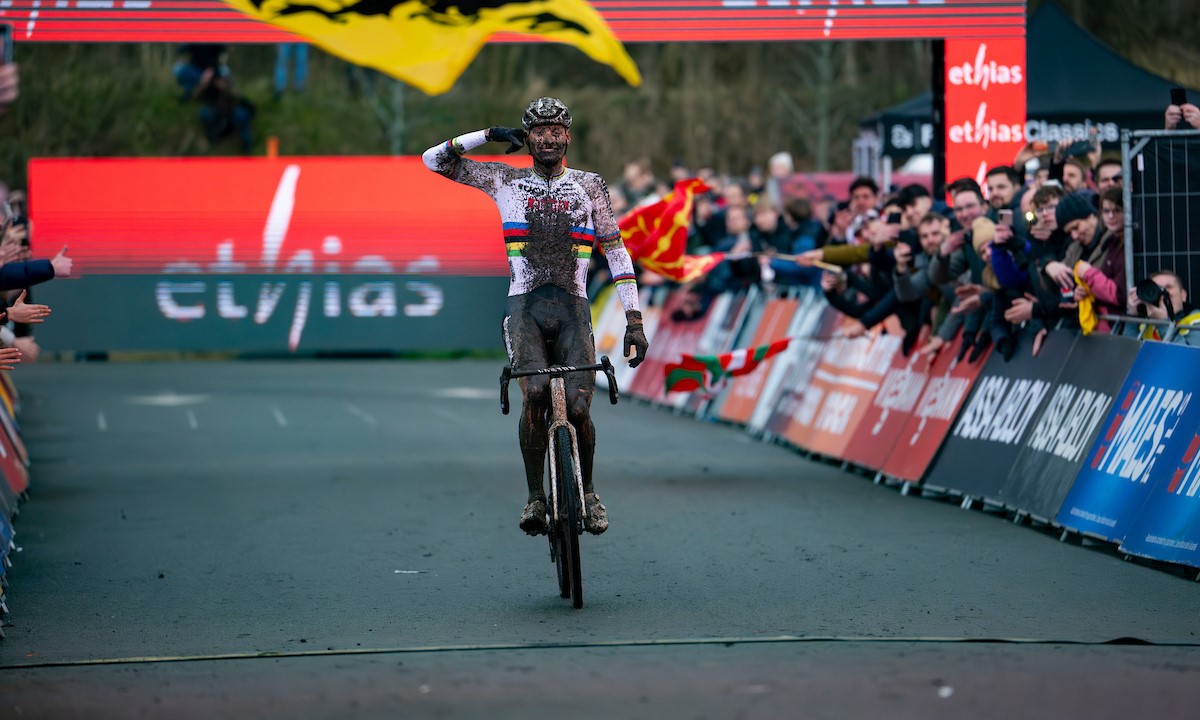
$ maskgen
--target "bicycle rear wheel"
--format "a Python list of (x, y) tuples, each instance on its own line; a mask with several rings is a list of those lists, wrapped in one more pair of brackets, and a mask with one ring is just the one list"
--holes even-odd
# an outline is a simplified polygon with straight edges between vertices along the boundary
[[(559, 506), (558, 531), (561, 541), (559, 552), (560, 587), (563, 598), (570, 596), (576, 609), (583, 608), (582, 577), (580, 562), (580, 544), (582, 516), (579, 497), (576, 486), (576, 470), (572, 439), (567, 427), (559, 427), (556, 436), (556, 460)], [(563, 588), (564, 580), (569, 581), (569, 588)]]

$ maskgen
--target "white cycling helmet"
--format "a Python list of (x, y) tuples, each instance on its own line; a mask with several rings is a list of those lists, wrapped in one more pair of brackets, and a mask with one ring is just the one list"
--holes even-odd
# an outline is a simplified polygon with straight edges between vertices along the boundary
[(522, 123), (523, 127), (527, 132), (534, 127), (549, 125), (560, 125), (570, 130), (572, 119), (567, 106), (559, 99), (548, 97), (542, 97), (531, 102), (523, 114)]

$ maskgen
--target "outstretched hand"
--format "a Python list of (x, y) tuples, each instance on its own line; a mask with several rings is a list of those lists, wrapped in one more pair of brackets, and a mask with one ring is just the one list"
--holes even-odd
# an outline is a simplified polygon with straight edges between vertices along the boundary
[(0, 370), (13, 370), (16, 364), (21, 361), (21, 351), (15, 347), (5, 347), (0, 349)]
[(504, 151), (507, 155), (515, 152), (523, 147), (527, 139), (527, 132), (521, 129), (502, 127), (490, 127), (486, 132), (486, 137), (489, 141), (498, 142), (509, 142), (510, 146)]
[(29, 304), (25, 302), (27, 291), (23, 290), (8, 309), (8, 319), (14, 322), (24, 324), (32, 324), (43, 323), (45, 318), (52, 312), (48, 306), (39, 304)]

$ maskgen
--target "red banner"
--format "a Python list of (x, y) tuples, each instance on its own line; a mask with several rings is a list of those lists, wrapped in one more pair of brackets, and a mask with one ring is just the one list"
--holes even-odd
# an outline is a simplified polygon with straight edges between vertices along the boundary
[(695, 352), (707, 324), (712, 304), (703, 315), (690, 320), (676, 321), (671, 317), (687, 299), (687, 292), (673, 292), (663, 306), (650, 345), (647, 357), (637, 369), (629, 389), (630, 394), (659, 403), (667, 403), (663, 380), (666, 364), (678, 361), (682, 354)]
[[(622, 42), (774, 41), (878, 39), (976, 38), (1025, 35), (1025, 0), (924, 0), (908, 2), (893, 0), (724, 0), (694, 0), (690, 2), (629, 2), (625, 0), (590, 0), (592, 4)], [(1, 12), (6, 22), (14, 24), (18, 42), (170, 42), (273, 43), (299, 40), (290, 34), (243, 15), (219, 0), (10, 0)], [(498, 41), (532, 41), (528, 36), (498, 35)], [(456, 3), (426, 2), (433, 12)], [(303, 12), (308, 6), (300, 1), (289, 5), (296, 12)], [(342, 0), (341, 6), (353, 6), (352, 0)], [(448, 22), (462, 16), (446, 14)]]
[[(750, 373), (734, 378), (719, 411), (718, 416), (724, 421), (744, 424), (749, 421), (760, 399), (764, 383), (772, 365), (772, 361), (766, 360)], [(744, 347), (755, 348), (785, 338), (792, 320), (799, 306), (799, 301), (794, 299), (775, 299), (766, 303), (754, 335)]]
[(973, 384), (985, 365), (989, 355), (985, 354), (973, 363), (956, 361), (961, 345), (961, 334), (956, 341), (943, 348), (927, 372), (928, 379), (913, 410), (900, 430), (882, 469), (889, 476), (912, 482), (920, 481), (937, 453), (948, 433)]
[(983, 40), (946, 40), (945, 45), (945, 70), (946, 180), (950, 182), (963, 177), (975, 178), (983, 187), (987, 169), (999, 165), (1011, 165), (1016, 154), (1025, 144), (1024, 130), (1026, 119), (1026, 43), (1023, 37), (991, 38)]
[(31, 216), (34, 242), (40, 255), (53, 255), (65, 244), (82, 274), (171, 273), (427, 273), (508, 276), (499, 212), (487, 194), (431, 173), (418, 157), (376, 158), (372, 157), (306, 158), (82, 159), (36, 159), (30, 162)]
[(877, 470), (882, 468), (902, 430), (910, 417), (928, 381), (931, 363), (929, 357), (919, 355), (914, 351), (907, 357), (896, 351), (890, 368), (880, 383), (880, 387), (845, 452), (844, 459), (861, 466)]

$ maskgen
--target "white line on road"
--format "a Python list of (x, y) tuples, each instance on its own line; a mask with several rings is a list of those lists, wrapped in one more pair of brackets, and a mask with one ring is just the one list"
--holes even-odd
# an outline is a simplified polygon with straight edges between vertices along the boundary
[(99, 412), (97, 418), (98, 428), (100, 432), (107, 432), (107, 425), (106, 418), (103, 412)]
[(278, 407), (272, 407), (271, 409), (276, 421), (280, 427), (286, 428), (288, 426), (288, 422), (286, 418)]
[(434, 407), (432, 411), (434, 415), (455, 424), (465, 424), (465, 419), (461, 416), (443, 408)]
[(376, 422), (375, 418), (361, 410), (358, 406), (352, 403), (347, 403), (346, 407), (349, 412), (363, 420), (368, 425), (374, 426)]
[(197, 419), (193, 411), (189, 410), (186, 412), (190, 427), (194, 430), (198, 428), (198, 424)]

